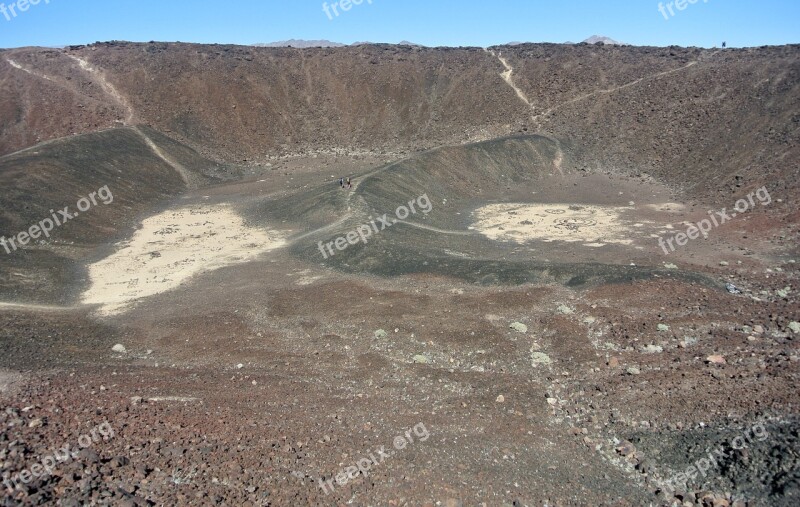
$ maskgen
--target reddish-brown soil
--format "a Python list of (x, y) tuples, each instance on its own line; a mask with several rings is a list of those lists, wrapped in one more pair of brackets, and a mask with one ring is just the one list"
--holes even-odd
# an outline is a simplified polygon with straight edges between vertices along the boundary
[[(798, 194), (798, 50), (797, 46), (715, 52), (696, 49), (537, 45), (481, 50), (384, 46), (301, 50), (167, 44), (110, 43), (62, 50), (36, 48), (0, 51), (0, 182), (0, 235), (9, 236), (106, 183), (115, 190), (115, 200), (56, 231), (52, 239), (0, 257), (0, 463), (4, 505), (384, 505), (395, 506), (674, 505), (707, 506), (796, 505), (800, 500), (800, 341)], [(210, 270), (110, 317), (80, 303), (90, 281), (87, 267), (119, 249), (144, 219), (171, 208), (231, 205), (250, 226), (285, 232), (288, 245), (247, 262)], [(764, 185), (773, 199), (666, 256), (652, 237), (637, 236), (632, 246), (494, 242), (469, 230), (471, 211), (489, 202), (624, 206), (635, 200), (642, 221), (664, 218), (646, 205), (670, 202), (684, 205), (671, 221), (676, 233)], [(323, 260), (316, 241), (329, 241), (425, 192), (433, 211)], [(725, 455), (706, 473), (668, 490), (663, 484), (717, 449)], [(66, 444), (78, 452), (39, 478), (26, 474)], [(499, 51), (514, 70), (513, 79), (530, 106), (503, 80)], [(342, 191), (336, 181), (353, 175), (356, 188)], [(352, 468), (372, 454), (376, 461), (359, 474)]]

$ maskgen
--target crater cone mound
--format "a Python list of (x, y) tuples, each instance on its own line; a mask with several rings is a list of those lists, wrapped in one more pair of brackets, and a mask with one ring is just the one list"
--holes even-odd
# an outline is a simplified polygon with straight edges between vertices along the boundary
[[(251, 211), (255, 216), (264, 213), (273, 221), (297, 220), (316, 228), (296, 239), (292, 251), (308, 262), (326, 262), (342, 270), (388, 276), (423, 273), (459, 278), (479, 284), (562, 283), (573, 287), (593, 283), (629, 281), (642, 278), (678, 276), (710, 284), (703, 276), (684, 273), (678, 275), (659, 266), (657, 257), (644, 255), (657, 245), (655, 235), (676, 220), (675, 214), (660, 209), (679, 210), (684, 206), (665, 201), (670, 194), (665, 187), (631, 179), (589, 175), (574, 170), (559, 141), (542, 135), (527, 135), (435, 150), (380, 168), (355, 179), (352, 189), (342, 189), (334, 183)], [(349, 233), (350, 241), (344, 249), (336, 247)], [(643, 259), (642, 265), (629, 265), (631, 256)], [(323, 226), (333, 216), (337, 220)]]

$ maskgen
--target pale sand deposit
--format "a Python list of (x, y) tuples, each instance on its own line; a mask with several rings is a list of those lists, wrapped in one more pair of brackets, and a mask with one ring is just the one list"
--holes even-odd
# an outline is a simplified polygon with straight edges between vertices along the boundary
[(643, 235), (640, 229), (653, 223), (629, 222), (621, 216), (632, 207), (619, 207), (587, 205), (552, 204), (522, 204), (508, 203), (486, 205), (473, 212), (474, 222), (471, 228), (492, 239), (499, 241), (513, 241), (521, 244), (534, 240), (549, 242), (560, 241), (581, 243), (589, 247), (597, 247), (609, 244), (631, 245), (634, 237)]
[(247, 262), (268, 251), (284, 246), (286, 242), (280, 233), (249, 227), (244, 222), (242, 218), (226, 205), (196, 206), (170, 210), (145, 220), (131, 239), (118, 245), (117, 252), (89, 267), (91, 287), (84, 293), (82, 303), (90, 305), (101, 305), (100, 313), (107, 316), (127, 311), (130, 303), (174, 289), (194, 276), (230, 265)]

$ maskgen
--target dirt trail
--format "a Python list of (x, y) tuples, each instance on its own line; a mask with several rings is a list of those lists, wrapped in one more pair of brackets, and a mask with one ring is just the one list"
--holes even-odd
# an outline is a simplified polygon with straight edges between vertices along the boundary
[(595, 91), (567, 101), (554, 106), (546, 111), (533, 117), (534, 122), (539, 123), (539, 118), (545, 117), (557, 110), (561, 108), (587, 99), (602, 94), (610, 94), (636, 85), (646, 80), (653, 79), (657, 79), (664, 76), (679, 72), (696, 65), (700, 61), (693, 61), (681, 67), (674, 69), (643, 77), (628, 83), (612, 88)]
[[(163, 152), (146, 134), (133, 124), (135, 116), (134, 110), (128, 101), (105, 77), (101, 71), (94, 67), (86, 60), (74, 55), (66, 55), (77, 62), (81, 69), (90, 74), (106, 93), (126, 111), (126, 116), (122, 123), (132, 128), (147, 144), (156, 155), (177, 171), (189, 188), (197, 188), (200, 182), (197, 177), (186, 168)], [(52, 82), (57, 82), (52, 78), (39, 72), (24, 67), (13, 60), (5, 59), (11, 66), (33, 75)], [(36, 147), (25, 148), (29, 150)]]
[(8, 310), (11, 311), (27, 310), (36, 311), (52, 311), (54, 312), (71, 311), (78, 309), (78, 306), (64, 306), (44, 305), (0, 302), (0, 311)]
[(353, 179), (352, 186), (348, 191), (345, 201), (347, 205), (347, 210), (341, 218), (332, 223), (304, 233), (299, 236), (295, 237), (290, 240), (290, 245), (305, 239), (338, 227), (354, 217), (355, 213), (351, 203), (352, 199), (360, 185), (362, 183), (373, 176), (387, 170), (390, 166), (383, 166), (364, 175)]
[(514, 68), (502, 57), (502, 53), (498, 54), (491, 50), (486, 50), (492, 55), (499, 59), (499, 60), (506, 70), (500, 75), (504, 80), (516, 93), (519, 98), (527, 105), (532, 108), (533, 107), (530, 101), (522, 90), (515, 85), (513, 78)]
[(18, 63), (10, 58), (6, 58), (7, 63), (8, 63), (13, 67), (19, 70), (21, 70), (29, 74), (48, 81), (55, 82), (55, 80), (50, 77), (46, 75), (33, 70), (27, 68)]
[[(78, 63), (83, 70), (99, 76), (99, 83), (105, 92), (113, 98), (115, 102), (119, 103), (126, 112), (126, 118), (120, 122), (127, 125), (133, 121), (133, 109), (125, 98), (120, 95), (115, 88), (86, 61), (72, 55), (66, 55)], [(13, 67), (31, 75), (50, 82), (75, 94), (91, 99), (96, 99), (88, 95), (71, 81), (68, 81), (58, 76), (52, 77), (42, 72), (28, 68), (18, 63), (10, 58), (6, 58), (6, 62)], [(34, 147), (29, 147), (18, 151), (21, 152)], [(58, 139), (54, 139), (48, 142), (56, 141)]]
[[(493, 50), (484, 49), (499, 60), (506, 70), (501, 75), (502, 79), (514, 90), (517, 95), (528, 107), (531, 113), (531, 118), (535, 123), (537, 116), (534, 116), (534, 107), (526, 95), (514, 82), (513, 77), (514, 70), (510, 63), (500, 54), (496, 54)], [(553, 161), (554, 166), (563, 177), (564, 175), (562, 168), (564, 157), (560, 140), (546, 134), (539, 132), (540, 134), (557, 144), (557, 153)], [(541, 125), (537, 125), (539, 130), (541, 130)]]
[[(504, 81), (514, 90), (517, 95), (531, 110), (531, 119), (540, 134), (543, 127), (542, 120), (555, 111), (561, 108), (590, 98), (602, 94), (609, 94), (637, 85), (645, 80), (656, 79), (685, 70), (699, 63), (700, 59), (692, 61), (681, 67), (642, 77), (628, 83), (608, 89), (598, 90), (558, 104), (539, 114), (534, 114), (534, 108), (531, 102), (524, 92), (516, 84), (513, 78), (514, 68), (506, 59), (502, 57), (502, 53), (496, 53), (492, 50), (484, 49), (500, 61), (506, 70), (501, 75)], [(563, 177), (562, 165), (564, 157), (560, 141), (552, 136), (543, 134), (557, 144), (557, 154), (553, 163), (556, 168)], [(714, 56), (715, 52), (702, 59), (708, 59)]]
[(348, 211), (343, 217), (336, 221), (332, 223), (302, 234), (302, 235), (292, 238), (291, 239), (289, 244), (294, 244), (307, 238), (319, 234), (321, 234), (329, 230), (334, 229), (341, 225), (345, 223), (352, 218), (353, 214)]
[(98, 83), (108, 95), (114, 99), (127, 113), (126, 117), (123, 121), (123, 124), (128, 125), (132, 124), (134, 119), (134, 110), (126, 98), (116, 90), (116, 89), (105, 77), (103, 73), (93, 66), (86, 60), (69, 53), (68, 57), (76, 61), (82, 69), (95, 77)]
[(62, 141), (65, 138), (54, 138), (56, 139), (51, 139), (29, 147), (4, 155), (0, 159), (17, 155), (22, 154), (29, 151), (35, 151), (42, 148), (47, 146), (56, 142)]
[(402, 224), (407, 226), (447, 235), (473, 236), (477, 234), (476, 233), (469, 231), (446, 230), (429, 226), (415, 222), (402, 221), (398, 221), (397, 224), (398, 225)]
[(142, 138), (154, 153), (165, 162), (176, 170), (189, 188), (196, 188), (198, 186), (198, 178), (184, 166), (167, 155), (142, 131), (137, 127), (133, 125), (132, 130), (142, 137)]

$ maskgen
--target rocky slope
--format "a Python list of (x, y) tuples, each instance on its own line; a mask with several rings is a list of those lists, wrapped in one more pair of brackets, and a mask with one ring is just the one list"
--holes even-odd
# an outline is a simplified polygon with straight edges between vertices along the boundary
[(382, 45), (315, 49), (265, 48), (152, 43), (147, 44), (111, 43), (63, 50), (33, 49), (3, 51), (0, 61), (0, 113), (6, 119), (0, 132), (0, 153), (8, 153), (45, 140), (112, 126), (116, 122), (144, 123), (216, 158), (231, 161), (266, 161), (270, 156), (319, 150), (406, 152), (518, 132), (541, 130), (558, 135), (579, 157), (579, 169), (651, 174), (701, 197), (717, 200), (768, 179), (787, 193), (797, 189), (798, 88), (800, 65), (797, 46), (718, 51), (689, 48), (650, 48), (614, 46), (534, 44), (495, 48), (513, 69), (512, 79), (530, 100), (529, 108), (499, 76), (505, 68), (496, 56), (478, 48), (429, 48)]

